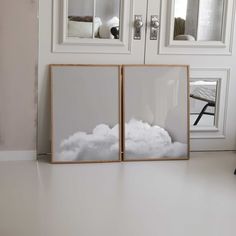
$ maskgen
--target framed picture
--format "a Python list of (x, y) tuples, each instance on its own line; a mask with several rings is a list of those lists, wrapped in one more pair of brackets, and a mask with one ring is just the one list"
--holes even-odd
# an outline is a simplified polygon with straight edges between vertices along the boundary
[(51, 65), (52, 113), (52, 163), (79, 163), (102, 162), (135, 161), (189, 159), (189, 66), (177, 65), (56, 65)]
[(125, 65), (123, 68), (123, 89), (124, 93), (123, 106), (123, 113), (125, 124), (122, 124), (124, 144), (124, 152), (123, 161), (165, 160), (184, 159), (189, 159), (189, 70), (188, 66), (170, 65)]
[(50, 65), (51, 72), (52, 114), (52, 163), (78, 163), (101, 162), (116, 162), (121, 160), (121, 142), (120, 133), (121, 129), (120, 122), (121, 111), (120, 98), (121, 66), (89, 65)]

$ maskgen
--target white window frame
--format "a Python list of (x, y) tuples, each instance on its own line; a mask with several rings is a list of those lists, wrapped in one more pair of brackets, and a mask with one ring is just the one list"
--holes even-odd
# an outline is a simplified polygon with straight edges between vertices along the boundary
[(190, 80), (197, 80), (218, 81), (218, 87), (216, 104), (215, 113), (215, 126), (210, 127), (192, 126), (190, 127), (191, 135), (191, 139), (217, 139), (221, 138), (222, 139), (226, 138), (226, 128), (227, 112), (228, 96), (229, 88), (230, 72), (230, 68), (192, 68), (190, 71)]
[(68, 0), (53, 0), (53, 24), (52, 47), (52, 52), (78, 53), (98, 53), (105, 54), (109, 53), (130, 54), (132, 45), (132, 27), (129, 26), (132, 24), (133, 11), (132, 13), (133, 5), (133, 0), (126, 1), (124, 0), (120, 0), (121, 3), (120, 8), (120, 29), (121, 27), (120, 35), (120, 39), (115, 40), (113, 39), (84, 38), (68, 37), (67, 29), (68, 21)]
[(166, 27), (161, 27), (160, 32), (159, 54), (188, 54), (193, 55), (197, 54), (204, 55), (209, 55), (213, 54), (218, 55), (231, 55), (232, 51), (234, 24), (235, 12), (234, 10), (236, 5), (234, 0), (225, 0), (224, 6), (222, 28), (222, 41), (189, 41), (173, 40), (174, 24), (174, 10), (175, 0), (169, 0), (165, 1), (162, 1), (161, 12), (161, 21), (162, 21), (161, 25)]

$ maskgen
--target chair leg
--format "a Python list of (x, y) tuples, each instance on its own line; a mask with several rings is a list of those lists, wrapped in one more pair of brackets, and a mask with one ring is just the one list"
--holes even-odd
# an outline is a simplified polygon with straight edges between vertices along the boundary
[(234, 175), (236, 175), (236, 170), (235, 168)]
[(196, 126), (199, 122), (204, 113), (209, 105), (210, 104), (206, 104), (201, 111), (199, 115), (193, 125)]

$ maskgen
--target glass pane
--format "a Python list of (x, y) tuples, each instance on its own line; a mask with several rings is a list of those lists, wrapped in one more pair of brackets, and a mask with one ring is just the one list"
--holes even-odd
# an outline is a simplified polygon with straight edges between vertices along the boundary
[(96, 19), (102, 22), (102, 24), (99, 28), (99, 36), (100, 38), (109, 39), (119, 39), (120, 23), (120, 0), (96, 0)]
[(68, 37), (87, 38), (92, 38), (115, 39), (119, 39), (120, 25), (120, 0), (68, 0)]
[(94, 28), (94, 35), (96, 36), (98, 33), (98, 28), (100, 25), (99, 23), (95, 23), (95, 28), (93, 25), (94, 5), (94, 0), (68, 0), (68, 37), (87, 38), (93, 38), (93, 26)]
[(223, 10), (223, 5), (224, 1), (222, 0), (203, 0), (205, 1), (200, 1), (199, 11), (198, 30), (197, 40), (214, 41), (220, 41), (222, 37), (221, 38), (222, 30)]
[(224, 4), (224, 0), (175, 0), (174, 13), (174, 40), (202, 41), (222, 41), (222, 30), (223, 18)]
[(218, 85), (218, 81), (216, 79), (215, 81), (211, 80), (191, 80), (190, 85), (190, 122), (192, 126), (209, 127), (215, 127), (216, 109), (216, 105)]
[(53, 123), (53, 162), (82, 162), (119, 161), (120, 157), (119, 118), (119, 66), (111, 66), (107, 67), (101, 66), (52, 66), (52, 91), (53, 97), (52, 101)]
[(186, 67), (155, 66), (141, 67), (125, 67), (124, 75), (126, 80), (124, 82), (125, 92), (125, 160), (145, 160), (163, 158), (186, 158), (188, 155), (188, 100), (187, 89), (188, 85), (187, 78), (187, 71)]

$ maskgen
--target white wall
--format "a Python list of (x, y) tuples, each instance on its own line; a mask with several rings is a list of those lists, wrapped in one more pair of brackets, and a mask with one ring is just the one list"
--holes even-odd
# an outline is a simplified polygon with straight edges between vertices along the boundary
[(36, 74), (37, 52), (37, 0), (26, 0), (22, 1), (16, 0), (1, 0), (0, 5), (0, 91), (0, 151), (23, 151), (31, 151), (36, 149), (36, 97), (37, 93), (36, 86)]

